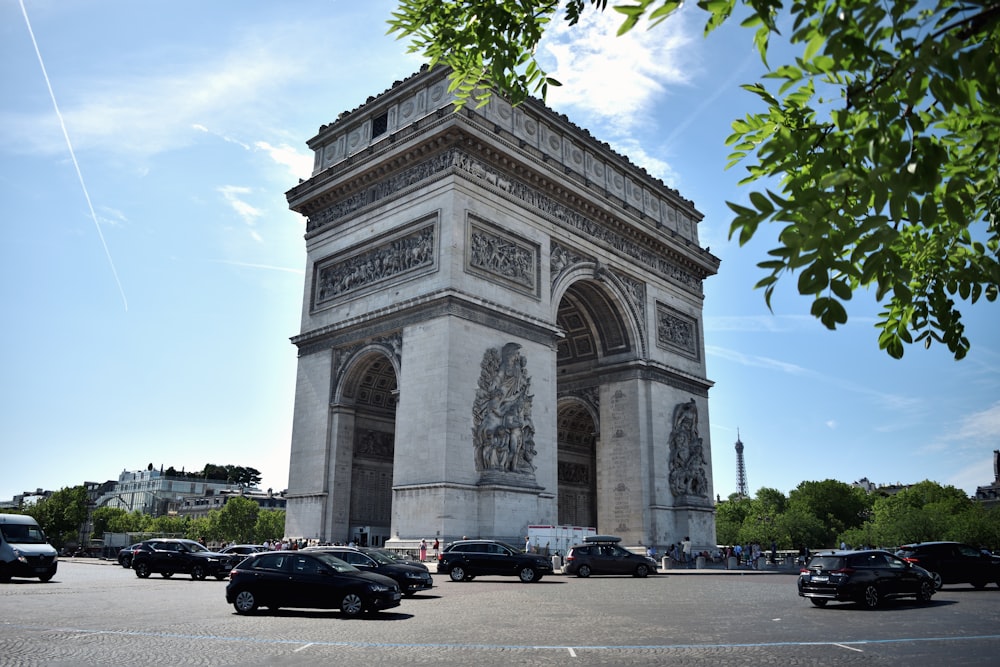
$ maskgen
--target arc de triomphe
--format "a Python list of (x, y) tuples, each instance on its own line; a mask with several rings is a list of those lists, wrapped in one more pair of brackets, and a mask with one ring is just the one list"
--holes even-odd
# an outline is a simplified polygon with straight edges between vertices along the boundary
[(307, 217), (307, 259), (301, 332), (291, 340), (299, 350), (285, 535), (330, 541), (361, 540), (370, 544), (411, 545), (421, 539), (449, 541), (466, 535), (522, 541), (528, 525), (588, 526), (623, 537), (623, 543), (666, 545), (690, 536), (695, 549), (715, 547), (715, 530), (702, 317), (704, 280), (717, 272), (720, 261), (698, 244), (697, 225), (702, 216), (689, 201), (535, 99), (513, 108), (497, 96), (482, 108), (454, 112), (445, 68), (418, 72), (322, 128), (307, 144), (316, 153), (312, 176), (286, 193), (290, 208)]

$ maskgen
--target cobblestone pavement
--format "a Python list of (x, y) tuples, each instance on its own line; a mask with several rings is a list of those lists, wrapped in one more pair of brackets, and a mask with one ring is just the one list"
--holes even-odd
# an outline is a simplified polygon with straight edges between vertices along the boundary
[(271, 665), (327, 665), (331, 663), (417, 665), (714, 665), (886, 665), (917, 664), (994, 665), (1000, 648), (1000, 588), (945, 587), (928, 606), (899, 601), (873, 613), (848, 604), (815, 608), (796, 595), (794, 573), (778, 571), (670, 570), (651, 578), (551, 576), (534, 585), (494, 576), (457, 584), (437, 575), (433, 591), (404, 600), (401, 606), (366, 619), (346, 620), (336, 612), (295, 610), (246, 617), (236, 615), (224, 599), (225, 581), (193, 581), (186, 577), (138, 579), (131, 571), (90, 559), (62, 561), (57, 577), (47, 584), (26, 580), (0, 586), (0, 665)]

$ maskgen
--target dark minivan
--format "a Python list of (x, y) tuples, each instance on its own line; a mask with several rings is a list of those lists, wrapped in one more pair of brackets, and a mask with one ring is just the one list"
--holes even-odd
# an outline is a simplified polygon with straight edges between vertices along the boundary
[(822, 607), (832, 600), (856, 602), (869, 609), (876, 609), (887, 599), (914, 597), (920, 602), (929, 602), (935, 591), (933, 579), (927, 571), (892, 554), (881, 550), (862, 550), (858, 551), (836, 551), (815, 554), (800, 574), (797, 582), (799, 595), (808, 598), (812, 604)]
[(656, 562), (646, 556), (632, 553), (619, 545), (621, 538), (607, 535), (596, 535), (584, 537), (584, 543), (570, 547), (563, 570), (567, 574), (574, 574), (579, 577), (588, 577), (592, 574), (617, 574), (630, 575), (641, 578), (657, 571)]

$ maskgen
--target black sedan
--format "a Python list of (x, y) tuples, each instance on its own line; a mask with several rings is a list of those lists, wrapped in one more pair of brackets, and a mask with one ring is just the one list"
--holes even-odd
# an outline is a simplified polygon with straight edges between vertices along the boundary
[(404, 596), (411, 596), (420, 591), (427, 590), (433, 588), (433, 579), (426, 567), (420, 568), (399, 562), (377, 551), (365, 548), (345, 547), (313, 547), (306, 551), (319, 551), (330, 554), (350, 564), (363, 571), (381, 574), (395, 580), (399, 585)]
[(352, 617), (398, 606), (402, 597), (399, 586), (394, 580), (379, 574), (363, 572), (342, 560), (324, 552), (281, 551), (260, 553), (249, 556), (232, 570), (226, 590), (226, 599), (239, 614), (251, 614), (263, 606), (273, 611), (283, 607), (302, 608), (339, 609), (344, 616)]
[(836, 551), (814, 554), (798, 578), (798, 593), (817, 606), (825, 606), (830, 600), (856, 602), (869, 609), (877, 609), (885, 599), (912, 597), (921, 602), (929, 602), (935, 592), (934, 581), (927, 571), (892, 554), (881, 550), (864, 550), (860, 551)]

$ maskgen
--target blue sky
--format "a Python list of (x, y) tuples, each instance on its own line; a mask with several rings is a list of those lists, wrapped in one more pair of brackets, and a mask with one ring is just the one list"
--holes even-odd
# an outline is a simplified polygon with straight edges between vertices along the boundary
[[(263, 488), (286, 489), (296, 360), (289, 338), (298, 333), (305, 259), (303, 218), (288, 210), (283, 193), (308, 174), (312, 159), (304, 143), (323, 125), (415, 72), (422, 63), (385, 32), (394, 1), (254, 1), (0, 0), (0, 302), (5, 310), (0, 335), (0, 500), (39, 487), (50, 489), (116, 478), (119, 472), (152, 464), (199, 470), (206, 463), (252, 466), (263, 472)], [(573, 32), (558, 29), (539, 52), (564, 87), (552, 91), (548, 104), (686, 196), (704, 213), (700, 241), (722, 260), (720, 273), (706, 281), (705, 332), (708, 377), (715, 383), (700, 429), (711, 434), (715, 492), (724, 498), (737, 489), (734, 443), (740, 432), (751, 492), (765, 486), (788, 492), (805, 479), (912, 483), (929, 479), (972, 491), (993, 481), (993, 450), (1000, 447), (1000, 312), (993, 303), (964, 309), (973, 351), (959, 363), (941, 346), (908, 349), (900, 362), (878, 350), (873, 324), (881, 307), (862, 293), (850, 305), (848, 326), (831, 333), (809, 316), (810, 300), (795, 295), (792, 281), (774, 295), (772, 314), (753, 286), (773, 232), (768, 230), (743, 249), (727, 239), (730, 218), (724, 201), (745, 201), (738, 168), (725, 172), (730, 122), (754, 109), (755, 99), (738, 85), (758, 80), (763, 70), (751, 47), (751, 34), (734, 27), (703, 40), (699, 15), (687, 10), (651, 32), (612, 40), (614, 26), (596, 20)]]

